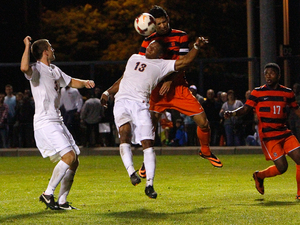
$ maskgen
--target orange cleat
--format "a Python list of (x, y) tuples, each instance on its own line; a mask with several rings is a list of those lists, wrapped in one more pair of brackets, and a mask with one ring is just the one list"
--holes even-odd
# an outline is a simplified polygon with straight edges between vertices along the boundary
[(262, 179), (258, 177), (257, 176), (258, 171), (257, 171), (253, 173), (253, 180), (254, 178), (256, 188), (259, 193), (263, 195), (264, 193), (264, 184), (263, 186), (264, 179)]

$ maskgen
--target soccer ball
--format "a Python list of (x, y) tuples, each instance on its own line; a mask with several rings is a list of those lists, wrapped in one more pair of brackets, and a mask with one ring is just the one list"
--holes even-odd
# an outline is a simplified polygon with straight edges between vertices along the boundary
[(134, 26), (136, 30), (140, 35), (144, 36), (148, 36), (153, 33), (156, 29), (156, 24), (155, 19), (151, 14), (147, 13), (143, 13), (136, 17), (134, 21)]

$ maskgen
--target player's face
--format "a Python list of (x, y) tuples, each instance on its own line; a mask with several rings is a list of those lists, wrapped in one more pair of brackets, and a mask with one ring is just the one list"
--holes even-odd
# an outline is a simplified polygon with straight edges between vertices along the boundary
[(272, 68), (266, 68), (264, 71), (265, 78), (266, 82), (267, 85), (271, 87), (276, 87), (276, 86), (279, 82), (280, 76), (277, 72), (277, 71)]
[(55, 60), (54, 50), (51, 45), (50, 42), (48, 48), (46, 51), (48, 55), (48, 59), (51, 61)]
[(168, 32), (170, 28), (169, 23), (169, 18), (163, 17), (158, 18), (154, 19), (156, 20), (156, 30), (157, 34), (163, 35), (167, 33)]
[(149, 44), (150, 45), (146, 48), (146, 52), (145, 54), (146, 58), (151, 59), (155, 59), (159, 58), (161, 47), (159, 43), (154, 41)]

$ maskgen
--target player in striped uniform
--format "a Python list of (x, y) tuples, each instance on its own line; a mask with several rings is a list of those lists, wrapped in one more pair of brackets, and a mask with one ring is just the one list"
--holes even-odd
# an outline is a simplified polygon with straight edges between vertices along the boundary
[[(210, 140), (210, 127), (204, 110), (201, 105), (189, 90), (187, 82), (185, 78), (185, 71), (180, 71), (182, 72), (175, 73), (157, 85), (157, 87), (152, 91), (150, 99), (150, 109), (153, 123), (156, 127), (162, 113), (167, 109), (174, 109), (187, 116), (191, 116), (197, 125), (197, 135), (200, 141), (201, 149), (199, 152), (200, 156), (210, 161), (212, 165), (219, 168), (223, 166), (221, 162), (210, 150), (209, 144)], [(159, 6), (155, 6), (148, 12), (156, 18), (156, 32), (151, 35), (144, 40), (141, 46), (139, 54), (144, 55), (147, 47), (152, 40), (161, 40), (167, 44), (168, 49), (167, 53), (162, 57), (165, 59), (178, 59), (185, 55), (189, 52), (189, 46), (188, 35), (183, 31), (171, 29), (169, 23), (169, 18), (165, 10)], [(141, 177), (146, 178), (144, 166), (142, 166), (139, 172)]]
[(280, 76), (280, 67), (274, 63), (267, 63), (264, 68), (264, 73), (266, 84), (253, 90), (245, 105), (233, 111), (226, 111), (225, 114), (226, 118), (233, 116), (241, 116), (246, 114), (254, 108), (259, 122), (259, 135), (261, 142), (261, 144), (266, 160), (272, 160), (275, 164), (264, 170), (254, 172), (253, 176), (258, 193), (264, 194), (264, 187), (263, 183), (265, 178), (283, 174), (288, 169), (288, 164), (285, 156), (288, 155), (296, 162), (296, 170), (297, 192), (296, 199), (300, 199), (300, 145), (297, 139), (287, 127), (287, 107), (294, 111), (300, 118), (300, 109), (295, 100), (294, 92), (291, 89), (279, 84)]

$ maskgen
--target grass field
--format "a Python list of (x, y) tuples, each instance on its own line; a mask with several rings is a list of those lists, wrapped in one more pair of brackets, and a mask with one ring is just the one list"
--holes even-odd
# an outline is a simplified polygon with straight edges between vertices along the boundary
[[(136, 224), (290, 224), (299, 224), (299, 218), (300, 202), (294, 199), (296, 194), (295, 165), (289, 158), (289, 169), (284, 175), (271, 178), (265, 180), (265, 196), (260, 195), (255, 189), (252, 174), (255, 170), (267, 168), (272, 162), (266, 162), (263, 155), (219, 155), (224, 165), (222, 169), (214, 168), (208, 161), (196, 156), (180, 156), (157, 156), (157, 166), (155, 182), (155, 189), (158, 193), (157, 200), (149, 199), (144, 193), (145, 181), (135, 187), (131, 184), (126, 171), (119, 156), (85, 156), (80, 158), (81, 164), (77, 173), (72, 190), (68, 199), (72, 204), (81, 210), (63, 211), (53, 211), (45, 209), (45, 205), (39, 202), (38, 198), (46, 187), (54, 166), (49, 160), (41, 157), (0, 157), (0, 180), (1, 184), (0, 197), (0, 224), (7, 224)], [(142, 161), (142, 156), (135, 156), (134, 160), (137, 169)]]

